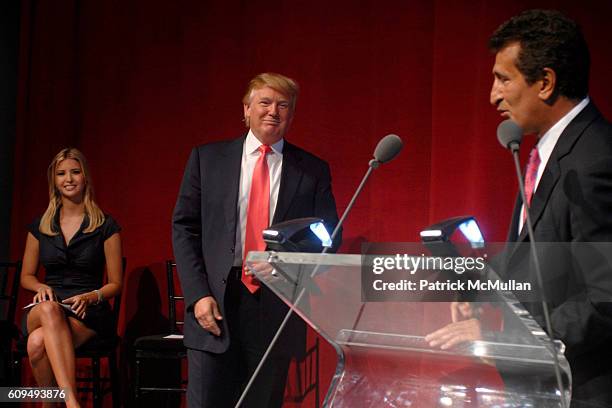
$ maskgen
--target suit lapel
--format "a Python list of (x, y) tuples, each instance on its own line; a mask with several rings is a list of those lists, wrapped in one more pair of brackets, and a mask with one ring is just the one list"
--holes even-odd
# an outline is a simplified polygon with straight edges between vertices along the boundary
[(226, 223), (228, 231), (235, 236), (237, 217), (237, 203), (239, 191), (240, 178), (243, 147), (246, 135), (229, 143), (226, 148), (219, 156), (220, 163), (219, 164), (225, 173), (220, 188), (223, 192), (224, 200), (224, 207)]
[[(560, 177), (560, 173), (558, 161), (554, 159), (554, 153), (550, 158), (545, 168), (531, 201), (530, 214), (532, 225), (535, 233), (537, 225), (548, 202), (552, 192)], [(523, 202), (519, 194), (516, 201), (512, 219), (512, 223), (508, 239), (509, 243), (508, 247), (509, 253), (508, 261), (511, 262), (523, 242), (528, 242), (528, 230), (526, 221), (517, 238), (520, 215)]]
[[(550, 198), (552, 192), (560, 177), (560, 170), (558, 160), (553, 154), (549, 159), (531, 201), (530, 213), (531, 221), (535, 230), (537, 224), (540, 219), (545, 208)], [(520, 242), (527, 240), (528, 232), (526, 226), (524, 226), (520, 233), (518, 240)], [(520, 206), (519, 208), (519, 215), (520, 213)]]
[(301, 182), (303, 172), (300, 166), (300, 160), (295, 147), (289, 143), (285, 142), (283, 150), (283, 159), (278, 199), (272, 223), (272, 225), (285, 220), (286, 215), (288, 210)]
[(519, 231), (518, 231), (520, 212), (522, 205), (522, 200), (519, 193), (516, 198), (514, 207), (509, 228), (509, 232), (507, 238), (507, 242), (516, 242), (518, 239)]

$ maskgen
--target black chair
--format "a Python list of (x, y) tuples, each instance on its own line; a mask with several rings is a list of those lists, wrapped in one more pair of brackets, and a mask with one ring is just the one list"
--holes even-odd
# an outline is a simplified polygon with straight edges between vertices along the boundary
[[(163, 393), (175, 395), (186, 392), (186, 382), (182, 377), (181, 372), (182, 362), (186, 357), (186, 349), (183, 343), (182, 331), (178, 327), (183, 325), (183, 321), (177, 320), (177, 302), (184, 302), (184, 297), (175, 293), (175, 281), (176, 265), (175, 261), (167, 260), (166, 266), (168, 301), (168, 313), (169, 325), (167, 333), (140, 337), (134, 341), (134, 362), (135, 370), (134, 389), (137, 404), (144, 393)], [(143, 384), (143, 365), (146, 360), (162, 360), (166, 361), (175, 360), (175, 367), (178, 371), (178, 381), (174, 381), (174, 384)], [(170, 371), (172, 367), (165, 363), (164, 364)], [(171, 375), (165, 379), (174, 380)]]
[(15, 385), (14, 380), (10, 375), (11, 369), (13, 342), (18, 340), (19, 336), (19, 328), (15, 323), (15, 319), (17, 300), (17, 296), (19, 288), (21, 271), (21, 261), (15, 262), (0, 262), (0, 347), (1, 351), (0, 364), (0, 385), (6, 386)]
[[(120, 380), (117, 362), (117, 353), (121, 340), (117, 333), (117, 326), (121, 303), (121, 293), (112, 299), (112, 307), (115, 329), (115, 336), (108, 338), (100, 338), (96, 336), (79, 347), (75, 351), (75, 359), (91, 359), (91, 377), (77, 377), (78, 392), (92, 392), (93, 396), (93, 404), (94, 408), (101, 408), (103, 404), (103, 398), (106, 393), (112, 392), (112, 402), (113, 408), (119, 408), (121, 404)], [(13, 362), (15, 378), (21, 378), (21, 360), (27, 356), (27, 338), (23, 338), (17, 344), (17, 349)], [(109, 376), (101, 376), (101, 372), (100, 368), (102, 359), (107, 359), (109, 371)], [(123, 276), (125, 280), (125, 274), (127, 263), (125, 256), (122, 260)], [(87, 385), (82, 386), (78, 385), (84, 383)]]
[(315, 392), (314, 400), (315, 398), (314, 407), (319, 408), (320, 404), (319, 356), (319, 340), (318, 336), (315, 340), (315, 344), (307, 350), (303, 358), (296, 362), (296, 384), (297, 388), (293, 394), (289, 398), (290, 402), (302, 403), (310, 392)]

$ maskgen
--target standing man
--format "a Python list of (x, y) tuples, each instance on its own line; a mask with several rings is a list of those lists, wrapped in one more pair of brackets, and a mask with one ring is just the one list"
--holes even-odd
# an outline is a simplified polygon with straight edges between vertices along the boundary
[[(244, 118), (249, 133), (237, 139), (203, 145), (193, 149), (188, 161), (173, 216), (173, 246), (186, 306), (184, 341), (188, 351), (188, 407), (233, 407), (288, 310), (284, 303), (251, 275), (245, 273), (245, 257), (249, 251), (266, 249), (260, 232), (271, 224), (291, 219), (312, 216), (323, 218), (330, 232), (338, 222), (328, 163), (285, 141), (284, 137), (293, 119), (299, 87), (292, 79), (273, 73), (263, 73), (252, 79), (243, 98)], [(294, 315), (248, 394), (243, 407), (281, 407), (289, 362), (294, 353), (304, 351), (305, 325)]]
[[(490, 38), (489, 46), (496, 55), (493, 70), (494, 80), (489, 100), (504, 118), (511, 118), (528, 134), (537, 135), (537, 144), (531, 152), (525, 176), (525, 186), (536, 243), (564, 242), (569, 243), (612, 242), (612, 126), (600, 113), (588, 96), (590, 58), (588, 48), (578, 25), (557, 11), (528, 10), (501, 25)], [(553, 338), (562, 340), (567, 347), (565, 355), (572, 369), (572, 406), (612, 407), (612, 316), (608, 302), (612, 301), (608, 274), (612, 273), (609, 267), (603, 274), (592, 267), (579, 272), (577, 264), (566, 263), (557, 269), (550, 268), (556, 254), (543, 252), (541, 256), (545, 294), (550, 306)], [(449, 347), (461, 341), (481, 338), (480, 323), (467, 315), (465, 320), (454, 322), (427, 337), (433, 346)], [(528, 244), (510, 254), (505, 277), (531, 281), (537, 288), (536, 277), (526, 261), (529, 257)], [(523, 228), (525, 207), (519, 197), (513, 213), (508, 240), (512, 242), (528, 242), (527, 228)], [(538, 303), (528, 303), (524, 305), (544, 328), (544, 322)]]
[[(575, 243), (612, 242), (612, 126), (600, 113), (588, 96), (590, 58), (587, 45), (577, 24), (556, 11), (529, 10), (511, 19), (498, 28), (490, 40), (490, 47), (496, 54), (491, 102), (504, 117), (514, 120), (526, 134), (535, 134), (538, 142), (531, 152), (525, 175), (525, 185), (536, 242), (570, 242)], [(559, 276), (551, 277), (549, 265), (554, 262), (553, 255), (543, 253), (541, 262), (543, 267), (546, 297), (551, 307), (552, 337), (562, 340), (567, 347), (565, 355), (570, 364), (573, 379), (572, 406), (612, 407), (612, 316), (604, 300), (610, 289), (607, 278), (599, 279), (596, 269), (579, 271), (579, 264), (563, 265), (565, 270), (555, 272)], [(527, 228), (523, 228), (525, 207), (519, 198), (513, 212), (508, 241), (528, 242)], [(521, 263), (521, 254), (514, 253), (510, 256), (507, 268), (508, 279), (523, 272), (513, 266)], [(538, 304), (525, 305), (544, 327), (541, 310)]]

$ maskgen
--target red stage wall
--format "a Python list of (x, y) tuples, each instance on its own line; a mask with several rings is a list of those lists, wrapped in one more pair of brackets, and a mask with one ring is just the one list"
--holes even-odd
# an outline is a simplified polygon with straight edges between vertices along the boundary
[[(358, 253), (362, 241), (416, 241), (421, 227), (453, 215), (475, 214), (489, 240), (504, 240), (516, 189), (510, 155), (497, 144), (495, 130), (500, 118), (488, 102), (493, 58), (485, 47), (488, 36), (501, 22), (525, 8), (558, 8), (582, 24), (592, 55), (591, 97), (606, 116), (612, 118), (612, 92), (609, 24), (612, 16), (612, 3), (605, 1), (418, 1), (284, 1), (218, 2), (194, 0), (176, 1), (23, 1), (23, 5), (12, 227), (12, 256), (20, 258), (25, 240), (25, 225), (47, 207), (46, 167), (55, 153), (69, 144), (82, 150), (90, 161), (99, 204), (120, 222), (128, 265), (121, 326), (123, 331), (134, 320), (139, 306), (135, 297), (143, 271), (151, 270), (164, 294), (162, 261), (171, 258), (170, 219), (189, 149), (200, 143), (239, 136), (243, 132), (241, 99), (248, 80), (262, 71), (276, 71), (297, 79), (302, 89), (289, 140), (327, 160), (331, 164), (334, 193), (341, 213), (364, 173), (377, 140), (388, 133), (398, 133), (406, 144), (400, 157), (377, 170), (346, 223), (342, 253)], [(326, 377), (335, 363), (328, 353)]]

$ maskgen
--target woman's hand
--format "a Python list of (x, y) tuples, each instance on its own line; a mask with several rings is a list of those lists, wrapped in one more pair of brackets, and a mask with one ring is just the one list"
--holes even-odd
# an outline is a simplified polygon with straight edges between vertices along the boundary
[(70, 304), (72, 310), (78, 317), (82, 319), (85, 317), (86, 313), (87, 306), (91, 304), (90, 301), (90, 297), (86, 294), (79, 294), (64, 300), (62, 303), (66, 304)]
[(35, 296), (34, 294), (33, 301), (34, 303), (38, 303), (46, 301), (52, 301), (56, 300), (56, 297), (52, 288), (46, 285), (41, 285), (37, 290)]

